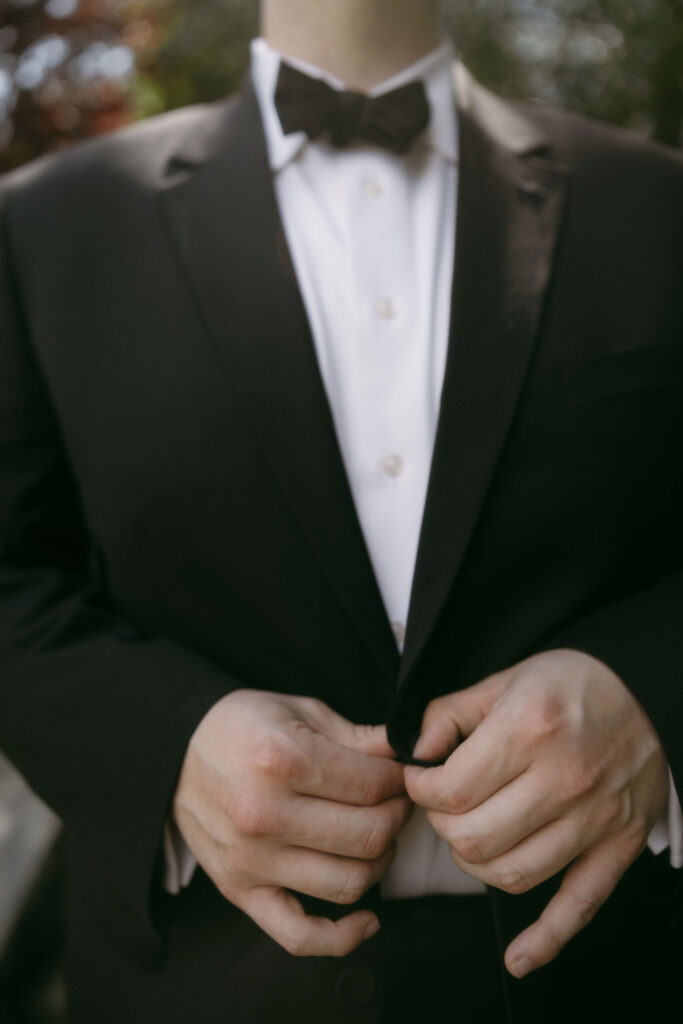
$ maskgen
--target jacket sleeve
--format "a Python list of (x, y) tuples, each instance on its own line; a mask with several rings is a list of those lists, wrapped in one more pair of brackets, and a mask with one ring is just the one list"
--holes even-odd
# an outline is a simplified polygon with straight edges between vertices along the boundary
[(59, 425), (30, 345), (10, 257), (5, 202), (0, 196), (0, 744), (34, 789), (62, 818), (68, 832), (128, 906), (143, 944), (153, 948), (160, 943), (149, 918), (150, 894), (159, 864), (165, 822), (182, 759), (193, 730), (213, 703), (240, 684), (231, 675), (196, 653), (166, 638), (142, 635), (111, 604), (104, 581), (89, 569), (89, 536), (81, 513), (77, 486), (60, 441)]
[(677, 792), (683, 795), (683, 571), (677, 570), (649, 587), (592, 612), (580, 620), (564, 627), (543, 649), (566, 647), (583, 651), (603, 661), (618, 675), (638, 700), (650, 718), (660, 738), (669, 762)]

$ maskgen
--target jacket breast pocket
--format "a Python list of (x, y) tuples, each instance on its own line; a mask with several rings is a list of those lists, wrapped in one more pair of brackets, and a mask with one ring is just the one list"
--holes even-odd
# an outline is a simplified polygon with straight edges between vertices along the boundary
[(674, 393), (683, 391), (683, 342), (681, 346), (661, 345), (614, 350), (596, 354), (576, 362), (567, 361), (559, 365), (563, 392), (570, 408), (646, 391)]

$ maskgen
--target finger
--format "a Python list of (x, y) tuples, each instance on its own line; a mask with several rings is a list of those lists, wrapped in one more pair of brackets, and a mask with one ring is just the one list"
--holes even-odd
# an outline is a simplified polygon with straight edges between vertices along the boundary
[(437, 698), (428, 705), (423, 716), (420, 737), (413, 751), (413, 756), (422, 760), (437, 760), (449, 754), (456, 746), (460, 738), (470, 736), (489, 713), (493, 705), (507, 685), (512, 669), (491, 676), (469, 688)]
[(456, 814), (464, 814), (474, 809), (520, 775), (530, 764), (531, 753), (528, 747), (515, 741), (502, 712), (498, 713), (494, 710), (466, 740), (462, 742), (443, 765), (427, 769), (411, 766), (404, 769), (407, 792), (414, 802), (426, 808)]
[(356, 752), (379, 758), (395, 759), (396, 755), (388, 740), (386, 726), (382, 724), (374, 726), (354, 723), (340, 715), (323, 702), (311, 699), (308, 717), (309, 724), (335, 742)]
[(197, 844), (197, 859), (224, 897), (241, 907), (241, 894), (255, 887), (266, 886), (283, 887), (320, 899), (340, 904), (350, 904), (358, 901), (384, 874), (394, 858), (397, 849), (394, 842), (379, 857), (372, 859), (358, 859), (285, 845), (278, 841), (263, 838), (256, 840), (237, 837), (227, 845), (204, 833), (201, 844)]
[(377, 916), (369, 911), (358, 911), (336, 921), (306, 915), (298, 900), (284, 889), (272, 887), (258, 887), (248, 891), (240, 900), (239, 907), (252, 918), (257, 925), (287, 951), (296, 956), (345, 956), (379, 930), (380, 925)]
[(518, 936), (509, 946), (505, 955), (505, 962), (510, 973), (519, 978), (553, 960), (572, 937), (586, 926), (611, 894), (622, 876), (640, 851), (630, 844), (626, 845), (614, 839), (609, 839), (585, 852), (566, 873), (558, 892), (548, 904), (538, 920)]
[(388, 799), (406, 793), (402, 767), (398, 762), (355, 751), (330, 739), (321, 733), (308, 733), (305, 744), (306, 766), (300, 777), (292, 779), (292, 787), (295, 792), (352, 805), (374, 806)]
[(518, 895), (526, 892), (550, 878), (569, 864), (595, 841), (593, 834), (587, 837), (578, 819), (562, 818), (550, 823), (504, 854), (486, 863), (471, 864), (462, 860), (452, 847), (451, 854), (456, 864), (472, 876), (489, 885), (511, 894)]
[(261, 883), (272, 884), (316, 898), (343, 905), (355, 903), (373, 886), (380, 880), (395, 856), (395, 848), (391, 847), (380, 857), (373, 860), (363, 860), (338, 856), (300, 848), (276, 846), (266, 849), (263, 844), (253, 852), (248, 869), (250, 877), (245, 880), (247, 884), (254, 879)]
[(436, 761), (447, 757), (456, 747), (461, 737), (461, 728), (458, 720), (457, 711), (450, 699), (444, 697), (432, 701), (427, 707), (423, 716), (419, 738), (413, 750), (413, 757), (425, 761)]
[(551, 787), (530, 768), (470, 812), (458, 815), (437, 811), (428, 811), (428, 819), (439, 836), (447, 842), (463, 861), (472, 864), (486, 863), (514, 848), (545, 825), (558, 818), (565, 808), (567, 801), (558, 797), (555, 789)]
[(374, 807), (352, 806), (316, 798), (295, 796), (287, 809), (278, 837), (290, 845), (362, 859), (373, 859), (383, 854), (410, 816), (413, 806), (407, 797), (394, 797)]

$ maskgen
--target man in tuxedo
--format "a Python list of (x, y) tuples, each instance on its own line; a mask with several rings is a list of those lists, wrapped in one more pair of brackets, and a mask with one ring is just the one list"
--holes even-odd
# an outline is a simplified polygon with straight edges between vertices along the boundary
[(0, 741), (39, 793), (63, 816), (70, 839), (69, 969), (73, 1022), (452, 1021), (634, 1020), (669, 1012), (683, 936), (678, 795), (683, 777), (682, 717), (681, 441), (683, 437), (683, 165), (676, 153), (541, 107), (509, 105), (481, 88), (453, 58), (434, 0), (268, 0), (245, 88), (228, 102), (174, 113), (21, 170), (3, 181), (0, 286)]

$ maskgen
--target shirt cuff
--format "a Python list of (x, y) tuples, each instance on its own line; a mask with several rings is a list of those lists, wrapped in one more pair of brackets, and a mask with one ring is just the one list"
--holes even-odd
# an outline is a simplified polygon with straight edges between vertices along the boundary
[(683, 813), (671, 772), (669, 769), (669, 797), (668, 804), (659, 820), (651, 831), (648, 841), (648, 847), (656, 856), (669, 847), (670, 851), (670, 863), (673, 868), (683, 868)]
[(167, 893), (174, 895), (179, 894), (182, 889), (189, 886), (197, 866), (197, 862), (174, 822), (167, 821), (164, 830), (163, 851), (164, 887)]

